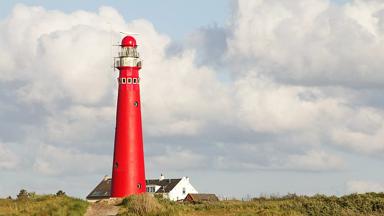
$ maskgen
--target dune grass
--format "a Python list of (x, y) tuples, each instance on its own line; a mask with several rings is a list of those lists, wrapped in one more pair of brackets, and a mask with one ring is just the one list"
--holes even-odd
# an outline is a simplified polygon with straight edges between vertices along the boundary
[[(188, 203), (174, 202), (147, 194), (130, 196), (124, 199), (120, 205), (119, 215), (138, 216), (173, 216), (182, 215), (201, 216), (210, 215), (214, 216), (219, 215), (230, 216), (238, 215), (245, 216), (250, 215), (273, 216), (327, 216), (331, 215), (344, 216), (375, 216), (384, 215), (384, 193), (367, 193), (365, 194), (353, 194), (341, 197), (320, 195), (310, 196), (299, 196), (292, 194), (281, 197), (255, 198), (249, 201), (231, 200), (212, 202)], [(75, 215), (84, 215), (88, 206), (87, 202), (83, 200), (69, 197), (64, 194), (50, 195), (36, 195), (33, 193), (20, 193), (17, 199), (0, 199), (0, 216), (7, 215)]]
[(64, 195), (36, 195), (33, 193), (25, 196), (23, 196), (16, 199), (0, 199), (0, 216), (8, 216), (12, 215), (16, 216), (21, 215), (29, 215), (33, 216), (50, 215), (61, 216), (72, 215), (77, 216), (84, 215), (88, 205), (86, 201), (80, 199), (74, 198)]
[(247, 201), (232, 200), (206, 203), (194, 203), (196, 204), (172, 202), (161, 198), (155, 198), (148, 195), (141, 195), (128, 197), (123, 202), (119, 215), (127, 215), (131, 216), (138, 215), (156, 215), (160, 216), (164, 215), (189, 215), (193, 216), (214, 215), (223, 215), (227, 216), (238, 215), (259, 215), (270, 216), (274, 215), (289, 216), (327, 216), (331, 215), (344, 216), (364, 216), (368, 215), (375, 216), (384, 215), (384, 193), (368, 193), (366, 194), (353, 194), (341, 197), (318, 195), (310, 197), (306, 196), (287, 195), (283, 197), (265, 198), (257, 198)]

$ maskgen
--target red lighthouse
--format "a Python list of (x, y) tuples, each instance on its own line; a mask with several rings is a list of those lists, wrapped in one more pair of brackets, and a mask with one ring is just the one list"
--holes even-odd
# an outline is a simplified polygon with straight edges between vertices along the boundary
[(141, 68), (141, 62), (137, 48), (136, 40), (131, 36), (125, 36), (121, 43), (121, 49), (118, 56), (115, 61), (115, 67), (119, 70), (117, 107), (114, 152), (112, 174), (111, 197), (125, 197), (134, 194), (142, 193), (146, 191), (145, 174), (144, 159), (142, 129), (140, 94), (139, 80), (139, 71)]

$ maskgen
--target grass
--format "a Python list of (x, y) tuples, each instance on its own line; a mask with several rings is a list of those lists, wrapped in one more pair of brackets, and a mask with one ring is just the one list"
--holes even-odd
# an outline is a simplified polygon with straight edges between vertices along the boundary
[(288, 195), (283, 197), (267, 198), (257, 198), (247, 201), (232, 200), (206, 203), (203, 202), (194, 204), (173, 202), (160, 198), (155, 198), (148, 195), (144, 195), (132, 196), (124, 199), (119, 215), (127, 215), (131, 216), (138, 215), (156, 215), (160, 216), (187, 215), (195, 216), (212, 215), (221, 215), (230, 216), (239, 215), (244, 216), (251, 215), (272, 216), (276, 215), (287, 216), (327, 216), (331, 215), (344, 216), (367, 216), (365, 215), (375, 216), (384, 215), (384, 193), (367, 193), (365, 194), (353, 194), (341, 197), (331, 196), (317, 195), (310, 197), (306, 196)]
[(84, 215), (88, 205), (86, 201), (80, 199), (74, 198), (64, 195), (37, 195), (33, 193), (29, 193), (28, 195), (22, 196), (16, 199), (0, 199), (0, 216), (9, 216), (28, 215), (32, 216), (36, 215), (42, 216), (46, 215), (59, 216), (64, 216), (71, 215), (75, 216), (79, 215)]
[[(384, 193), (367, 193), (365, 194), (353, 194), (341, 197), (320, 195), (310, 196), (299, 196), (292, 194), (283, 197), (255, 198), (249, 201), (230, 200), (214, 202), (187, 203), (173, 202), (162, 198), (154, 197), (148, 194), (130, 196), (124, 199), (120, 205), (119, 215), (122, 216), (175, 216), (182, 215), (201, 216), (205, 215), (242, 216), (254, 215), (269, 216), (327, 216), (331, 215), (344, 216), (375, 216), (384, 215)], [(83, 200), (70, 197), (61, 192), (56, 195), (38, 195), (24, 191), (20, 193), (17, 199), (0, 199), (0, 216), (7, 215), (55, 215), (59, 216), (64, 215), (83, 215), (88, 207), (88, 203)]]

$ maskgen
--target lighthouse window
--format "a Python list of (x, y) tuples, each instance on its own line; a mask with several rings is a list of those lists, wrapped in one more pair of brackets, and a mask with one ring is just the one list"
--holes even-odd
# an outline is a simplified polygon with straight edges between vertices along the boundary
[(133, 78), (133, 84), (136, 84), (137, 82), (137, 78)]
[(121, 78), (121, 82), (122, 84), (126, 84), (126, 78)]
[(132, 78), (127, 78), (127, 83), (130, 84), (132, 83)]
[(138, 102), (136, 100), (134, 103), (135, 108), (136, 107), (138, 106)]
[(141, 189), (141, 184), (139, 182), (137, 185), (138, 190), (139, 189)]
[(115, 162), (114, 167), (115, 168), (119, 167), (118, 166), (118, 162)]

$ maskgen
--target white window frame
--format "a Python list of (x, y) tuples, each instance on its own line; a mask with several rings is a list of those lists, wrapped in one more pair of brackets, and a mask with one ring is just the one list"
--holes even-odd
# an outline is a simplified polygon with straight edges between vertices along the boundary
[(132, 78), (127, 78), (127, 84), (132, 84)]
[(126, 84), (126, 78), (124, 77), (125, 78), (121, 78), (121, 84)]

